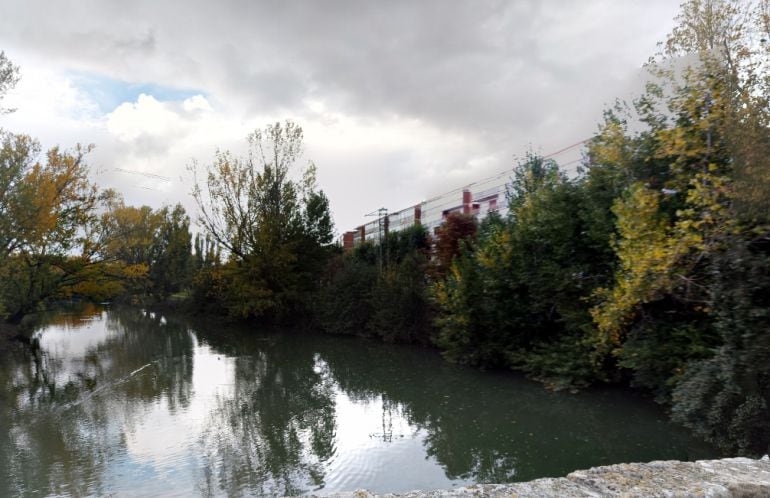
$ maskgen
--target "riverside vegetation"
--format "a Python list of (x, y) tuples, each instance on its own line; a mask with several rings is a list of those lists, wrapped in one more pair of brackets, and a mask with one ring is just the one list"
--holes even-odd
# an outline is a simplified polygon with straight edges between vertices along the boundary
[[(326, 332), (436, 345), (448, 360), (483, 368), (507, 368), (523, 372), (555, 389), (574, 389), (602, 382), (625, 383), (653, 394), (678, 421), (731, 454), (760, 455), (770, 447), (770, 84), (770, 1), (691, 0), (683, 4), (676, 27), (647, 64), (652, 79), (636, 101), (609, 109), (588, 147), (580, 171), (568, 177), (555, 162), (529, 153), (511, 172), (508, 216), (490, 216), (478, 225), (473, 217), (449, 215), (435, 243), (420, 226), (392, 234), (381, 249), (365, 243), (348, 254), (332, 243), (333, 229), (327, 196), (318, 188), (312, 163), (298, 177), (291, 169), (301, 155), (302, 129), (290, 122), (268, 126), (249, 137), (250, 149), (245, 158), (222, 152), (207, 167), (191, 166), (197, 182), (192, 194), (198, 206), (203, 234), (192, 238), (189, 218), (181, 206), (158, 208), (126, 206), (116, 192), (100, 190), (90, 182), (85, 159), (91, 146), (42, 151), (33, 138), (2, 132), (0, 147), (0, 314), (14, 324), (51, 301), (72, 298), (134, 302), (182, 302), (196, 310), (262, 323), (305, 326)], [(17, 81), (18, 69), (0, 53), (0, 96)]]

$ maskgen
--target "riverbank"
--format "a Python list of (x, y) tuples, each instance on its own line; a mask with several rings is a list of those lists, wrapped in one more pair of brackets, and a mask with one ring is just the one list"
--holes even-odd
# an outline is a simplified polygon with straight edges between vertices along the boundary
[(770, 458), (766, 456), (759, 460), (744, 458), (730, 458), (718, 460), (702, 460), (694, 462), (664, 461), (611, 465), (572, 472), (563, 478), (547, 478), (512, 484), (482, 484), (447, 490), (427, 491), (416, 491), (400, 494), (374, 494), (364, 490), (326, 495), (326, 497), (351, 498), (365, 498), (386, 497), (390, 498), (445, 497), (557, 497), (572, 498), (617, 496), (630, 497), (741, 497), (770, 497)]

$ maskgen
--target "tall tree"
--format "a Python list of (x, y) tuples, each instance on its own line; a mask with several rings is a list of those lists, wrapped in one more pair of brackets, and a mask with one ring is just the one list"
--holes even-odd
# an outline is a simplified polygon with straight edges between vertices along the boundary
[(590, 321), (582, 301), (595, 285), (593, 261), (597, 254), (589, 223), (594, 219), (584, 215), (584, 191), (560, 172), (556, 163), (531, 154), (515, 168), (509, 192), (510, 213), (506, 220), (490, 217), (482, 223), (475, 243), (456, 258), (445, 278), (438, 280), (433, 288), (439, 310), (437, 343), (449, 359), (481, 366), (505, 366), (523, 370), (557, 388), (589, 383), (596, 376), (584, 330)]
[[(625, 331), (639, 318), (643, 305), (669, 296), (692, 311), (706, 300), (707, 278), (703, 262), (736, 227), (735, 219), (767, 215), (765, 210), (757, 209), (768, 183), (768, 97), (770, 90), (770, 76), (759, 71), (770, 63), (768, 47), (752, 43), (750, 24), (761, 25), (749, 3), (725, 0), (695, 0), (684, 4), (679, 23), (663, 46), (663, 51), (649, 66), (657, 79), (635, 106), (636, 116), (649, 127), (635, 136), (622, 135), (611, 139), (618, 127), (609, 121), (594, 145), (594, 157), (626, 170), (633, 185), (626, 196), (616, 202), (619, 233), (616, 250), (621, 263), (614, 288), (600, 293), (603, 303), (592, 312), (606, 343), (616, 345), (623, 340)], [(649, 164), (658, 165), (657, 170), (640, 176), (632, 158), (623, 154), (622, 149), (643, 150)], [(684, 56), (695, 62), (684, 68), (679, 67)], [(761, 136), (765, 139), (754, 141), (746, 138)]]
[(284, 124), (276, 123), (249, 135), (249, 150), (246, 157), (237, 157), (228, 152), (219, 152), (207, 171), (204, 183), (196, 182), (192, 194), (200, 210), (199, 221), (208, 234), (228, 252), (229, 265), (224, 269), (230, 296), (226, 303), (231, 314), (242, 317), (276, 318), (280, 315), (287, 317), (309, 298), (308, 293), (316, 287), (321, 265), (313, 262), (325, 258), (325, 251), (318, 250), (332, 241), (332, 227), (328, 201), (323, 193), (317, 190), (314, 166), (310, 165), (298, 179), (292, 178), (292, 167), (301, 155), (303, 134), (299, 126), (287, 120)]
[[(767, 294), (770, 181), (770, 54), (767, 1), (693, 0), (684, 3), (677, 25), (649, 66), (656, 78), (636, 104), (633, 115), (647, 127), (633, 134), (609, 121), (593, 145), (594, 157), (626, 173), (630, 187), (615, 203), (618, 236), (614, 244), (619, 263), (613, 285), (596, 293), (601, 302), (592, 311), (605, 351), (611, 351), (621, 367), (631, 370), (634, 383), (654, 389), (661, 399), (672, 400), (675, 417), (728, 450), (754, 453), (767, 450), (770, 439), (765, 423), (770, 412), (770, 393), (765, 387), (770, 376), (767, 359)], [(627, 151), (643, 151), (648, 167), (646, 176)]]
[(143, 267), (147, 278), (143, 280), (134, 279), (134, 283), (139, 285), (129, 292), (163, 299), (189, 285), (193, 268), (191, 238), (188, 218), (183, 207), (178, 203), (173, 209), (167, 206), (155, 211), (148, 206), (135, 207), (125, 205), (121, 199), (115, 199), (110, 208), (103, 216), (103, 223), (107, 233), (103, 253), (106, 260), (125, 266), (134, 266), (134, 274)]
[(162, 208), (158, 214), (161, 220), (157, 234), (154, 240), (153, 253), (153, 260), (150, 267), (149, 276), (153, 286), (153, 293), (160, 298), (166, 298), (172, 293), (181, 291), (189, 285), (193, 268), (191, 240), (191, 234), (189, 228), (190, 220), (181, 204), (176, 204), (173, 209), (166, 207)]

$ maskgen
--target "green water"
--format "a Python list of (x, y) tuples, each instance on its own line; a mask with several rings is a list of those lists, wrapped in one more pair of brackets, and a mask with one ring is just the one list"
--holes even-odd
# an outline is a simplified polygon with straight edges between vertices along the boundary
[(137, 496), (237, 496), (327, 493), (365, 488), (378, 492), (444, 488), (478, 482), (505, 482), (564, 475), (575, 469), (622, 462), (716, 457), (716, 451), (667, 421), (665, 414), (653, 403), (620, 390), (593, 390), (577, 394), (553, 393), (516, 375), (485, 373), (447, 364), (432, 350), (327, 336), (264, 333), (207, 322), (184, 322), (137, 310), (89, 308), (53, 316), (35, 334), (40, 350), (20, 350), (3, 356), (0, 366), (0, 496), (94, 495)]

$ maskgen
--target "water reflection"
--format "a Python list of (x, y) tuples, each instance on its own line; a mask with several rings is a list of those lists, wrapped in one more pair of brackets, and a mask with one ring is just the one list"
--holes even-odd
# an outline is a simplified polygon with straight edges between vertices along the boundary
[(251, 356), (241, 356), (235, 359), (232, 396), (218, 398), (215, 408), (210, 411), (200, 446), (207, 460), (205, 467), (218, 470), (216, 476), (206, 476), (206, 491), (213, 493), (218, 489), (232, 495), (245, 489), (257, 494), (299, 494), (310, 489), (321, 489), (324, 484), (324, 464), (334, 453), (335, 417), (334, 386), (330, 376), (322, 369), (318, 370), (315, 355), (307, 350), (291, 351), (290, 345), (280, 341), (249, 352)]
[(265, 334), (210, 324), (191, 324), (138, 310), (88, 308), (52, 317), (35, 335), (37, 348), (16, 351), (2, 360), (0, 373), (0, 496), (93, 495), (273, 495), (334, 492), (364, 487), (382, 492), (448, 487), (469, 482), (502, 482), (565, 474), (577, 468), (627, 461), (715, 456), (714, 451), (666, 423), (660, 410), (637, 398), (610, 390), (571, 395), (548, 393), (539, 386), (508, 375), (485, 374), (444, 364), (433, 351), (336, 338), (290, 334)]

